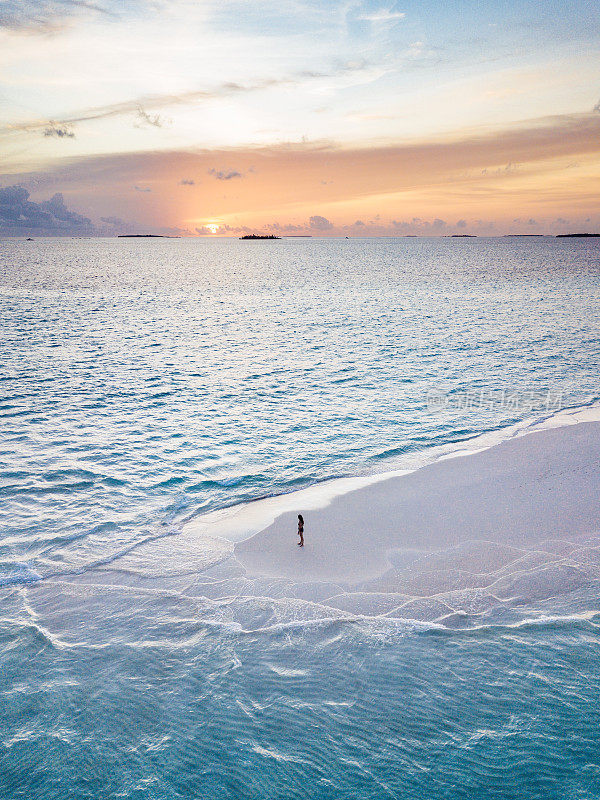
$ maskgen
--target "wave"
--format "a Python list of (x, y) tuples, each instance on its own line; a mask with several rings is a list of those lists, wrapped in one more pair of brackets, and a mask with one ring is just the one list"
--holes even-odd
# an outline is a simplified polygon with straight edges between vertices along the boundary
[(42, 580), (42, 576), (31, 564), (19, 562), (0, 564), (0, 586), (22, 585)]

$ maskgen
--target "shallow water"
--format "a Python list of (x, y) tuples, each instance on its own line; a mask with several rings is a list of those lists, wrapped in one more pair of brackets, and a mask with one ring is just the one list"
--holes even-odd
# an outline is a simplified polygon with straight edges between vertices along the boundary
[[(431, 576), (432, 564), (397, 564), (406, 581), (368, 586), (351, 595), (340, 586), (307, 587), (282, 581), (249, 581), (235, 562), (229, 542), (182, 534), (183, 523), (196, 514), (299, 488), (333, 477), (415, 466), (441, 447), (461, 446), (471, 437), (549, 415), (543, 397), (570, 407), (598, 400), (600, 247), (595, 241), (541, 239), (489, 240), (285, 240), (274, 242), (167, 240), (68, 240), (0, 243), (2, 309), (1, 408), (0, 667), (0, 796), (51, 798), (600, 797), (598, 749), (598, 539), (594, 535), (565, 547), (550, 540), (542, 553), (469, 549), (439, 554), (445, 584), (423, 590), (417, 576)], [(509, 601), (526, 584), (526, 603)]]
[(371, 620), (290, 625), (255, 633), (243, 633), (231, 626), (206, 623), (202, 605), (132, 594), (128, 606), (112, 607), (108, 627), (100, 638), (90, 625), (62, 639), (26, 624), (1, 633), (4, 655), (2, 758), (3, 796), (47, 797), (268, 798), (494, 797), (503, 798), (597, 797), (600, 790), (598, 758), (598, 619), (549, 623), (516, 629), (444, 634)]

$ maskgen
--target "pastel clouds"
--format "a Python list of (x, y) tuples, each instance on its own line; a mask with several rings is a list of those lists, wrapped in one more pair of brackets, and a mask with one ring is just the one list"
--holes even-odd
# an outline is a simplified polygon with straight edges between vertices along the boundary
[(30, 198), (30, 194), (25, 188), (17, 186), (11, 186), (0, 189), (0, 234), (9, 235), (23, 235), (33, 233), (40, 235), (58, 235), (76, 232), (90, 235), (98, 232), (90, 219), (67, 208), (62, 193), (56, 193), (49, 200), (41, 202), (33, 202)]
[[(403, 229), (392, 221), (406, 221), (413, 231), (415, 218), (429, 221), (419, 233), (430, 235), (445, 234), (435, 220), (454, 220), (458, 230), (466, 231), (478, 219), (496, 220), (496, 230), (504, 233), (529, 224), (528, 219), (553, 221), (560, 216), (584, 220), (600, 211), (600, 196), (594, 176), (600, 162), (600, 115), (589, 114), (545, 119), (483, 135), (383, 146), (344, 148), (330, 143), (304, 142), (269, 147), (197, 151), (180, 150), (163, 152), (113, 155), (82, 159), (39, 172), (15, 174), (14, 182), (30, 188), (44, 184), (69, 193), (89, 218), (112, 217), (144, 219), (147, 225), (194, 229), (218, 220), (221, 233), (226, 226), (259, 230), (276, 219), (281, 226), (291, 225), (318, 235), (341, 235), (352, 225), (370, 235), (403, 235)], [(181, 175), (207, 174), (213, 178), (194, 191), (173, 191), (177, 184), (189, 189), (197, 185)], [(148, 194), (148, 201), (138, 207), (131, 203), (132, 187), (138, 195)], [(228, 162), (236, 167), (215, 167)], [(323, 184), (324, 172), (330, 180)]]
[[(600, 109), (597, 92), (597, 60), (600, 38), (592, 7), (583, 0), (563, 0), (561, 16), (537, 0), (510, 0), (503, 4), (433, 4), (394, 0), (277, 1), (208, 0), (204, 2), (136, 0), (3, 0), (0, 4), (0, 63), (2, 74), (3, 120), (0, 135), (3, 163), (0, 186), (22, 186), (40, 204), (59, 192), (99, 232), (120, 227), (106, 220), (136, 220), (140, 228), (222, 232), (279, 225), (283, 231), (321, 235), (406, 235), (473, 230), (481, 219), (495, 232), (520, 226), (542, 231), (556, 219), (595, 220), (598, 209)], [(39, 208), (52, 216), (58, 229), (67, 222)]]
[(232, 169), (220, 169), (210, 168), (207, 173), (211, 175), (216, 179), (222, 181), (227, 181), (238, 178), (243, 178), (244, 174), (238, 170)]

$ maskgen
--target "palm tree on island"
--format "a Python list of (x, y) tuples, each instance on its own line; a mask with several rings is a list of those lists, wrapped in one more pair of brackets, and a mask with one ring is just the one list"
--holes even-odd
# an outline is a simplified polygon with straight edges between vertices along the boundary
[(270, 234), (272, 235), (260, 234), (248, 234), (238, 238), (242, 240), (259, 240), (268, 239), (270, 240), (282, 238), (277, 236)]

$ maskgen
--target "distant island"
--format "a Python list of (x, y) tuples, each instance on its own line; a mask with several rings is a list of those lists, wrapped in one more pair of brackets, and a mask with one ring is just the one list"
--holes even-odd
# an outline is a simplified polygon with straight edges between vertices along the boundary
[(596, 238), (600, 237), (600, 233), (571, 233), (567, 234), (558, 234), (555, 238)]
[(280, 239), (280, 237), (273, 235), (265, 235), (249, 234), (251, 235), (246, 235), (239, 237), (241, 241), (242, 240), (271, 240)]
[(182, 238), (179, 236), (160, 235), (150, 234), (121, 234), (116, 238)]
[(477, 235), (467, 234), (454, 234), (449, 238), (477, 238)]

